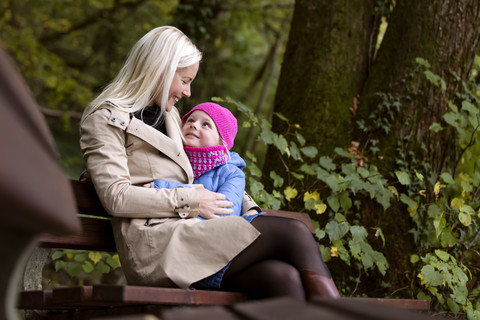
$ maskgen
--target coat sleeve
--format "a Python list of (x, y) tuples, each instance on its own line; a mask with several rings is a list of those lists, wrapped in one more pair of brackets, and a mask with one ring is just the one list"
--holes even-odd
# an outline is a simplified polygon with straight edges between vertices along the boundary
[(231, 166), (230, 167), (228, 175), (225, 177), (225, 181), (222, 185), (218, 186), (217, 192), (225, 195), (227, 200), (233, 202), (233, 208), (234, 212), (229, 215), (235, 215), (239, 216), (242, 212), (242, 201), (244, 196), (245, 184), (245, 175), (242, 170), (237, 167)]
[(163, 180), (154, 180), (152, 183), (152, 187), (159, 189), (164, 188), (172, 189), (178, 187), (191, 188), (191, 186), (186, 184), (183, 184), (178, 182)]
[(116, 119), (111, 117), (111, 111), (107, 109), (100, 109), (89, 115), (81, 124), (81, 136), (80, 143), (86, 166), (101, 202), (105, 208), (112, 216), (128, 218), (161, 218), (170, 217), (191, 218), (198, 215), (199, 198), (195, 190), (186, 188), (162, 189), (148, 188), (132, 185), (128, 165), (128, 160), (125, 145), (125, 132), (123, 127), (129, 120), (129, 115), (125, 113), (125, 119)]

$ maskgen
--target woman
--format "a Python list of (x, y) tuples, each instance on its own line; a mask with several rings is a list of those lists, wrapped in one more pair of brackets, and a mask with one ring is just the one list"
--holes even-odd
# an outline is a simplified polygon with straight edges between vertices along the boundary
[[(259, 216), (250, 223), (238, 216), (217, 219), (219, 214), (230, 214), (232, 203), (224, 200), (226, 196), (200, 188), (182, 188), (166, 189), (144, 188), (147, 183), (159, 179), (191, 184), (193, 180), (192, 168), (182, 146), (181, 121), (174, 104), (184, 97), (190, 97), (190, 86), (197, 73), (202, 54), (182, 32), (173, 27), (159, 27), (149, 32), (135, 44), (119, 74), (85, 110), (81, 123), (81, 147), (89, 174), (104, 207), (113, 217), (112, 224), (119, 254), (127, 281), (131, 284), (204, 288), (218, 288), (242, 291), (255, 297), (268, 297), (285, 295), (300, 299), (316, 294), (338, 298), (338, 292), (322, 259), (315, 241), (306, 226), (299, 221), (275, 217)], [(243, 213), (249, 209), (260, 211), (247, 194), (242, 204)], [(207, 220), (194, 219), (198, 215)]]

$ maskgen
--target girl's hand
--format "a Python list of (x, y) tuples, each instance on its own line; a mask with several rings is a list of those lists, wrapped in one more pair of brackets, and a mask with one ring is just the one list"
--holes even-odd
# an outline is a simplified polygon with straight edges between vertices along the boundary
[(226, 209), (230, 207), (233, 207), (233, 203), (229, 201), (225, 200), (225, 195), (218, 193), (213, 192), (203, 188), (195, 188), (198, 194), (200, 200), (199, 211), (199, 216), (200, 216), (206, 219), (218, 218), (217, 214), (218, 215), (230, 214), (233, 213), (233, 209)]

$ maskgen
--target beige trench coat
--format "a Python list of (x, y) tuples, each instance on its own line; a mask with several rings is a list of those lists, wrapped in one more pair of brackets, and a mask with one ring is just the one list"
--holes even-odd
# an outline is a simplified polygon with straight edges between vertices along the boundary
[(241, 217), (225, 217), (204, 221), (195, 218), (198, 214), (199, 200), (195, 190), (188, 188), (162, 189), (146, 188), (141, 186), (155, 179), (162, 179), (188, 184), (193, 182), (192, 168), (182, 146), (180, 126), (180, 118), (176, 109), (166, 113), (165, 120), (167, 136), (125, 112), (107, 105), (90, 115), (82, 122), (80, 144), (87, 168), (103, 206), (113, 217), (112, 224), (123, 271), (129, 283), (139, 285), (177, 286), (183, 288), (218, 271), (257, 238), (259, 233), (254, 227)]

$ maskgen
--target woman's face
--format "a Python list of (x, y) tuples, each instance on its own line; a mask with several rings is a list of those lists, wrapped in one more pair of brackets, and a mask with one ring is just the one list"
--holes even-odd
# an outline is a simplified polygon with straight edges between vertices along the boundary
[[(174, 105), (183, 97), (190, 97), (191, 93), (190, 87), (191, 83), (195, 78), (198, 71), (199, 66), (199, 62), (198, 62), (188, 67), (177, 69), (170, 87), (166, 109), (167, 112), (171, 111)], [(157, 101), (157, 105), (160, 105), (159, 101)]]

